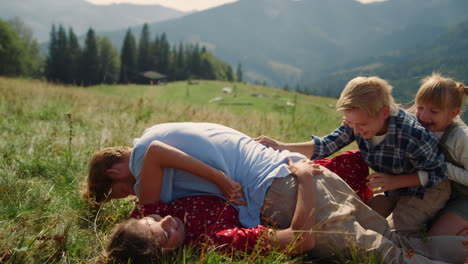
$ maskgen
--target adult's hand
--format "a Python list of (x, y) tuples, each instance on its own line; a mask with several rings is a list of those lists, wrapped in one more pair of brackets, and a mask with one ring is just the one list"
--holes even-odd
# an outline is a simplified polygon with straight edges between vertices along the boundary
[(299, 160), (300, 161), (294, 163), (291, 159), (287, 159), (289, 167), (288, 168), (291, 172), (291, 173), (295, 174), (299, 182), (300, 180), (301, 182), (301, 178), (310, 176), (312, 177), (316, 174), (322, 173), (324, 172), (323, 167), (322, 168), (319, 164), (313, 163), (315, 162), (307, 159)]
[(263, 135), (253, 139), (255, 140), (255, 141), (264, 145), (268, 147), (270, 147), (276, 150), (284, 150), (284, 143), (281, 142)]
[(222, 171), (219, 172), (223, 175), (221, 175), (217, 185), (220, 189), (227, 200), (236, 205), (246, 205), (243, 195), (242, 188), (241, 184), (234, 180), (230, 178)]

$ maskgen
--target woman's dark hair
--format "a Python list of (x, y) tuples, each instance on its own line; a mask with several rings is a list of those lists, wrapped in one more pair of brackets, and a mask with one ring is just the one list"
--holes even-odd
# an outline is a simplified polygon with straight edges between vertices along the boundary
[(140, 228), (136, 228), (138, 221), (137, 219), (130, 219), (126, 221), (116, 225), (113, 229), (110, 236), (110, 240), (104, 255), (108, 259), (109, 263), (132, 263), (136, 264), (143, 263), (158, 263), (157, 258), (162, 252), (161, 248), (157, 246), (151, 236), (147, 232), (143, 232)]

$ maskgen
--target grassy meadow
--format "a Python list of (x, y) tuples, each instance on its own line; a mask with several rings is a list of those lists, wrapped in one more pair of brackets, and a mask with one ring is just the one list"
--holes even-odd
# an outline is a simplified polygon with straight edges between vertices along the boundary
[[(333, 130), (340, 122), (340, 116), (334, 109), (335, 99), (308, 96), (261, 86), (211, 81), (200, 81), (194, 84), (183, 82), (172, 83), (162, 86), (99, 86), (84, 88), (57, 85), (31, 80), (0, 78), (0, 213), (0, 263), (95, 263), (106, 244), (108, 232), (114, 224), (126, 219), (133, 206), (132, 199), (111, 202), (95, 210), (91, 210), (80, 200), (79, 189), (87, 173), (88, 160), (93, 153), (103, 147), (118, 145), (131, 145), (133, 138), (138, 137), (146, 127), (163, 122), (198, 121), (219, 123), (239, 130), (253, 137), (264, 134), (286, 142), (309, 141), (309, 134), (324, 135)], [(238, 261), (212, 252), (208, 248), (202, 255), (186, 248), (181, 250), (177, 256), (169, 256), (167, 262), (194, 263), (230, 263)], [(244, 263), (295, 263), (307, 261), (307, 258), (290, 258), (277, 253), (265, 258), (252, 256), (240, 262)], [(350, 263), (368, 263), (367, 260), (339, 260)], [(232, 87), (233, 93), (222, 92), (222, 87)]]

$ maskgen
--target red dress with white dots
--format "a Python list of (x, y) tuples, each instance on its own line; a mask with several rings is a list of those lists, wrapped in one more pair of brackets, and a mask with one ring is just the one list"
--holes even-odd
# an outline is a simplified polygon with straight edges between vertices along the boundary
[(354, 150), (348, 151), (329, 159), (325, 158), (320, 160), (315, 160), (315, 162), (325, 167), (334, 172), (344, 180), (356, 193), (366, 204), (372, 196), (373, 193), (372, 190), (367, 187), (366, 182), (367, 182), (366, 178), (369, 174), (369, 169), (368, 165), (362, 157), (359, 150)]
[(241, 228), (237, 210), (232, 206), (221, 198), (212, 196), (190, 196), (177, 199), (172, 202), (167, 204), (161, 201), (146, 205), (142, 208), (134, 210), (131, 215), (134, 218), (140, 218), (147, 215), (154, 214), (158, 214), (163, 217), (169, 215), (180, 218), (185, 223), (186, 233), (186, 238), (185, 243), (206, 243), (210, 245), (216, 245), (221, 251), (243, 251), (252, 252), (258, 243), (261, 247), (257, 247), (264, 253), (267, 248), (266, 238), (267, 236), (268, 228), (259, 225), (255, 228)]

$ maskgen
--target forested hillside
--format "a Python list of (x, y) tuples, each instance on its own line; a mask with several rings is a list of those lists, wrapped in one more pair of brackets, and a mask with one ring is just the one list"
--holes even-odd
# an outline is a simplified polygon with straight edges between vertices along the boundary
[[(80, 42), (72, 27), (67, 29), (61, 25), (52, 25), (47, 55), (43, 55), (40, 51), (37, 41), (32, 38), (31, 32), (20, 19), (15, 19), (5, 22), (0, 19), (0, 37), (2, 41), (0, 49), (0, 61), (4, 62), (0, 67), (0, 75), (28, 77), (44, 79), (56, 83), (81, 85), (86, 86), (100, 84), (128, 83), (151, 84), (163, 84), (169, 81), (197, 79), (234, 81), (234, 73), (231, 66), (220, 60), (204, 47), (197, 44), (186, 44), (170, 45), (165, 33), (155, 36), (151, 36), (146, 23), (142, 26), (139, 36), (138, 43), (130, 28), (126, 33), (120, 53), (113, 45), (109, 38), (97, 35), (91, 27), (88, 31), (83, 46)], [(237, 76), (241, 76), (241, 72), (237, 71)], [(237, 77), (238, 82), (243, 80)]]

